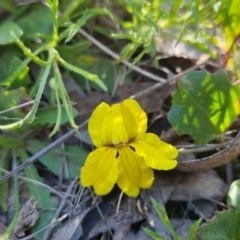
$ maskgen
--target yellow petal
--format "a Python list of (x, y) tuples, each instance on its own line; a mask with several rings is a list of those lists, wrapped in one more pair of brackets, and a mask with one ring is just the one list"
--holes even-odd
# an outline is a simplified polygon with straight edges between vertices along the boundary
[(117, 166), (119, 161), (116, 159), (117, 149), (104, 147), (102, 147), (95, 150), (89, 154), (86, 160), (85, 164), (81, 170), (80, 178), (81, 180), (81, 184), (85, 187), (93, 186), (95, 193), (99, 195), (104, 195), (110, 192), (117, 180), (118, 174), (118, 170)]
[(173, 160), (177, 157), (178, 153), (177, 149), (169, 144), (166, 143), (160, 140), (155, 134), (149, 133), (145, 133), (140, 135), (139, 135), (137, 139), (133, 142), (130, 145), (135, 148), (136, 153), (145, 158), (146, 164), (150, 167), (154, 169), (161, 170), (167, 170), (175, 168), (177, 164), (177, 160)]
[(112, 116), (112, 109), (110, 106), (110, 110), (104, 115), (102, 120), (100, 126), (100, 136), (102, 143), (103, 141), (104, 146), (111, 146), (113, 144), (112, 141), (112, 130), (113, 126), (112, 121), (113, 117)]
[(150, 188), (153, 182), (153, 172), (151, 168), (149, 168), (142, 157), (138, 156), (134, 151), (127, 146), (126, 146), (119, 149), (119, 158), (118, 172), (119, 170), (117, 182), (118, 185), (122, 190), (124, 192), (128, 195), (134, 197), (136, 197), (139, 193), (140, 188)]
[(128, 99), (124, 101), (123, 104), (125, 106), (129, 109), (134, 117), (137, 124), (137, 131), (138, 133), (142, 133), (146, 132), (147, 126), (147, 116), (143, 109), (140, 106), (136, 100), (132, 99)]
[[(88, 127), (91, 138), (95, 146), (99, 147), (115, 145), (123, 143), (127, 143), (133, 139), (137, 136), (137, 129), (138, 125), (136, 121), (135, 117), (128, 107), (123, 104), (114, 104), (110, 107), (107, 103), (101, 103), (94, 111), (89, 121)], [(140, 120), (141, 122), (141, 117)]]
[[(107, 104), (103, 102), (104, 103), (99, 104), (93, 112), (89, 120), (88, 126), (88, 130), (92, 141), (95, 146), (97, 147), (101, 147), (105, 145), (106, 145), (107, 138), (106, 135), (106, 124), (104, 124), (104, 122), (106, 119), (106, 117), (109, 117), (109, 113), (111, 109), (111, 107)], [(101, 136), (101, 129), (103, 129), (105, 135)]]
[(112, 117), (111, 122), (108, 123), (108, 126), (110, 126), (112, 130), (112, 143), (116, 145), (120, 143), (126, 143), (130, 140), (135, 138), (137, 135), (137, 124), (135, 120), (135, 118), (132, 113), (127, 107), (122, 104), (114, 104), (113, 106), (112, 104), (111, 115)]

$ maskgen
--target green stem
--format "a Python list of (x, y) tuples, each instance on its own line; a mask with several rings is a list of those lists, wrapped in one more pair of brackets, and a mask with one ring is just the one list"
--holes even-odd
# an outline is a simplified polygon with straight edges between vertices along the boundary
[[(7, 201), (9, 185), (9, 181), (6, 181), (0, 184), (0, 193), (1, 191), (0, 198), (0, 206), (2, 209), (4, 213), (6, 213), (8, 209), (8, 205)], [(0, 167), (4, 169), (8, 169), (10, 158), (10, 152), (11, 154), (10, 148), (5, 148), (2, 153), (2, 155), (0, 159)], [(0, 172), (0, 178), (1, 178), (6, 174), (4, 174)]]
[(64, 60), (58, 55), (56, 55), (57, 60), (64, 66), (68, 69), (81, 75), (94, 82), (100, 86), (104, 91), (107, 91), (107, 87), (106, 86), (97, 75), (93, 74), (90, 73), (77, 67), (72, 65), (68, 63)]
[(51, 6), (53, 21), (53, 32), (52, 39), (50, 45), (50, 46), (55, 47), (57, 45), (58, 39), (58, 0), (52, 0)]
[(61, 16), (60, 20), (59, 21), (60, 25), (63, 24), (64, 21), (66, 21), (66, 19), (70, 17), (70, 16), (79, 6), (81, 4), (85, 1), (83, 0), (79, 0), (75, 1), (71, 1), (73, 2), (71, 3), (70, 6), (67, 7)]
[[(3, 82), (11, 82), (15, 80), (18, 76), (30, 62), (32, 60), (31, 58), (27, 58), (18, 68), (18, 69), (15, 70), (8, 79), (7, 79)], [(41, 47), (32, 53), (35, 55), (36, 55), (45, 50), (46, 50), (46, 46), (41, 46)]]
[(41, 66), (45, 66), (49, 64), (50, 63), (42, 60), (32, 53), (30, 49), (26, 47), (23, 43), (14, 33), (15, 32), (11, 32), (12, 37), (14, 38), (15, 42), (21, 50), (22, 50), (24, 54), (30, 58), (35, 62)]
[(34, 104), (32, 108), (25, 118), (22, 120), (32, 122), (34, 119), (39, 106), (40, 102), (43, 92), (44, 88), (45, 88), (46, 82), (50, 72), (52, 64), (48, 64), (45, 68), (41, 77), (40, 83), (39, 85), (38, 92), (37, 92)]
[[(55, 91), (55, 99), (56, 97), (58, 111), (57, 112), (57, 118), (54, 128), (50, 134), (49, 137), (50, 137), (56, 133), (59, 129), (61, 120), (62, 113), (62, 109), (58, 93), (58, 88), (59, 88), (58, 84), (55, 84), (54, 93)], [(57, 82), (56, 79), (56, 75), (54, 80)]]
[[(17, 223), (19, 217), (20, 211), (19, 196), (18, 179), (17, 175), (14, 175), (14, 184), (13, 188), (14, 192), (14, 203), (15, 211), (14, 216), (11, 223), (7, 229), (3, 234), (3, 240), (7, 240), (13, 231)], [(13, 156), (13, 160), (14, 168), (15, 168), (17, 164), (17, 161), (16, 152), (14, 148), (12, 151)]]
[(65, 109), (68, 116), (69, 120), (70, 123), (73, 128), (77, 129), (78, 127), (75, 123), (73, 119), (73, 115), (71, 106), (71, 102), (68, 95), (65, 87), (62, 80), (61, 74), (59, 70), (58, 65), (56, 60), (54, 60), (53, 63), (54, 72), (56, 77), (57, 87), (59, 88), (57, 88), (59, 96), (61, 99), (63, 103)]
[[(29, 113), (21, 120), (17, 122), (11, 124), (5, 125), (0, 125), (0, 129), (5, 130), (13, 129), (21, 126), (24, 122), (28, 121), (30, 122), (34, 120), (38, 107), (40, 103), (41, 97), (42, 96), (45, 85), (51, 69), (51, 64), (50, 64), (46, 66), (41, 77), (39, 86), (38, 91), (36, 96), (35, 101)], [(51, 55), (50, 53), (49, 61), (50, 61)]]

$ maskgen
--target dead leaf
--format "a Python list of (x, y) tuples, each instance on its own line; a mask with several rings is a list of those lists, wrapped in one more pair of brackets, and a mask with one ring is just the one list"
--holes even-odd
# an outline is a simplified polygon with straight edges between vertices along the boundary
[(190, 201), (202, 199), (222, 199), (226, 194), (228, 188), (225, 182), (217, 175), (216, 171), (212, 169), (207, 170), (198, 172), (188, 173), (184, 173), (179, 171), (157, 172), (155, 175), (155, 181), (157, 182), (159, 191), (163, 192), (163, 196), (165, 203), (167, 200), (180, 201)]
[(74, 217), (69, 219), (66, 223), (62, 224), (64, 225), (58, 229), (55, 233), (52, 238), (52, 240), (67, 240), (65, 239), (72, 240), (78, 240), (82, 235), (82, 229), (81, 224), (83, 219), (86, 215), (86, 214), (93, 208), (89, 207), (87, 208), (86, 208), (78, 215)]
[[(102, 219), (94, 226), (89, 235), (89, 239), (90, 239), (102, 233), (109, 231), (109, 229), (114, 230), (114, 233), (113, 240), (122, 240), (128, 233), (130, 229), (132, 223), (139, 221), (143, 219), (143, 217), (139, 215), (134, 206), (136, 201), (135, 200), (135, 199), (124, 198), (121, 202), (120, 209), (121, 209), (117, 214), (116, 212), (116, 208), (114, 207), (110, 209), (106, 215), (104, 215), (104, 220)], [(132, 217), (135, 216), (134, 218)]]
[(33, 226), (34, 226), (36, 222), (39, 217), (39, 212), (37, 208), (38, 208), (38, 202), (34, 199), (32, 198), (28, 200), (22, 208), (20, 212), (20, 213), (16, 227), (14, 228), (14, 232), (16, 236), (20, 238), (25, 236), (25, 232)]

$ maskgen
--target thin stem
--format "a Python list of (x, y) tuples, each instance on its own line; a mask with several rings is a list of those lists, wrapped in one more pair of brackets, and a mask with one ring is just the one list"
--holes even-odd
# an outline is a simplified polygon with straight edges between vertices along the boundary
[(73, 119), (73, 114), (71, 106), (71, 102), (68, 95), (65, 87), (62, 80), (61, 74), (59, 70), (58, 65), (56, 60), (53, 60), (53, 65), (55, 76), (56, 77), (55, 80), (57, 84), (57, 89), (58, 93), (57, 93), (61, 99), (63, 103), (65, 110), (68, 116), (69, 121), (71, 125), (74, 129), (77, 129), (77, 125), (75, 125), (75, 123)]
[(178, 147), (178, 151), (185, 154), (186, 153), (192, 153), (208, 151), (217, 149), (218, 148), (223, 148), (229, 145), (233, 140), (229, 140), (231, 141), (222, 142), (224, 143), (214, 144), (208, 144), (204, 146), (187, 145), (182, 145), (184, 146), (178, 145), (180, 146), (175, 146), (177, 149)]
[(31, 105), (36, 101), (34, 100), (29, 101), (27, 102), (16, 106), (2, 111), (0, 111), (0, 114), (3, 114), (11, 111), (14, 110), (25, 107)]
[(24, 43), (16, 36), (14, 32), (11, 32), (12, 37), (13, 37), (15, 42), (18, 46), (23, 52), (23, 53), (35, 62), (41, 66), (45, 66), (49, 64), (50, 63), (42, 60), (32, 53), (32, 51), (24, 45)]
[[(24, 69), (31, 61), (32, 60), (31, 58), (27, 58), (11, 75), (11, 76), (4, 81), (5, 82), (11, 82), (15, 80), (15, 78), (19, 76), (19, 75)], [(34, 50), (33, 55), (37, 55), (41, 52), (45, 50), (46, 50), (46, 46), (44, 46), (46, 45), (42, 46), (35, 51)]]
[[(20, 211), (19, 194), (18, 180), (18, 176), (16, 174), (14, 177), (13, 189), (14, 193), (14, 216), (11, 222), (11, 223), (6, 231), (3, 235), (3, 239), (5, 240), (9, 239), (9, 237), (16, 225), (19, 217)], [(12, 151), (13, 157), (13, 161), (14, 167), (16, 170), (17, 160), (15, 149), (13, 149)]]
[(51, 64), (48, 64), (45, 68), (44, 72), (43, 70), (43, 75), (41, 77), (40, 83), (37, 94), (36, 95), (35, 101), (33, 106), (31, 110), (23, 120), (24, 121), (29, 120), (30, 122), (34, 120), (36, 113), (38, 109), (43, 92), (44, 88), (45, 88), (46, 82), (50, 72), (51, 68)]
[(83, 4), (83, 1), (81, 0), (74, 0), (76, 1), (72, 1), (72, 2), (64, 11), (59, 21), (60, 25), (63, 24), (64, 20), (65, 22), (68, 17), (69, 19), (69, 17), (76, 9), (76, 7), (77, 9), (82, 2)]
[(59, 129), (61, 120), (62, 113), (62, 109), (60, 101), (58, 94), (57, 87), (58, 89), (58, 85), (56, 85), (54, 90), (55, 94), (55, 96), (57, 103), (57, 118), (54, 128), (50, 134), (49, 137), (50, 137), (56, 133)]
[(53, 22), (53, 32), (52, 39), (50, 45), (51, 47), (55, 47), (57, 45), (58, 39), (58, 0), (52, 0), (51, 6)]
[(99, 214), (102, 220), (106, 226), (111, 236), (113, 237), (113, 234), (107, 223), (107, 222), (101, 211), (97, 202), (96, 201), (96, 197), (94, 195), (92, 190), (91, 189), (90, 187), (89, 189), (93, 200), (93, 204), (94, 203)]
[(107, 87), (106, 86), (98, 76), (94, 74), (92, 74), (84, 70), (79, 68), (79, 67), (74, 66), (68, 63), (58, 55), (56, 57), (59, 62), (65, 67), (70, 70), (77, 73), (94, 82), (100, 86), (104, 91), (107, 91)]
[(44, 235), (43, 240), (45, 240), (49, 239), (49, 235), (50, 235), (54, 226), (53, 224), (57, 221), (57, 219), (59, 216), (61, 212), (65, 206), (69, 196), (71, 195), (71, 192), (77, 180), (77, 178), (75, 178), (71, 183), (68, 188), (58, 208), (53, 217), (48, 229), (46, 230)]
[[(116, 60), (121, 58), (121, 56), (117, 54), (108, 48), (96, 39), (94, 38), (82, 29), (79, 30), (80, 34), (81, 34), (90, 41), (103, 51)], [(144, 76), (145, 76), (151, 79), (162, 83), (166, 82), (166, 79), (160, 77), (149, 72), (144, 70), (137, 66), (131, 66), (133, 65), (129, 62), (125, 60), (121, 62), (123, 63), (123, 64), (129, 67), (135, 71), (138, 72)]]
[(120, 206), (120, 204), (124, 193), (123, 190), (120, 194), (117, 206), (116, 213), (117, 214), (118, 214)]
[[(24, 181), (32, 183), (40, 186), (41, 187), (45, 188), (51, 192), (52, 193), (61, 198), (64, 198), (64, 196), (59, 192), (47, 185), (43, 183), (37, 181), (33, 179), (28, 178), (20, 176), (19, 177), (18, 175), (19, 179), (25, 180)], [(0, 167), (0, 172), (2, 172), (6, 174), (10, 173), (8, 172), (10, 171), (7, 171), (4, 169)]]

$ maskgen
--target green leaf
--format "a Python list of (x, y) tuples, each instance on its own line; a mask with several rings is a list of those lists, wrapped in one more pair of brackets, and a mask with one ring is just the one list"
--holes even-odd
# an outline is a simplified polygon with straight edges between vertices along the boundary
[(197, 229), (200, 225), (202, 221), (202, 219), (198, 219), (197, 221), (192, 224), (191, 223), (189, 234), (189, 240), (195, 240), (196, 238), (196, 231)]
[(23, 37), (24, 39), (28, 39), (36, 41), (40, 39), (39, 36), (41, 34), (50, 34), (52, 30), (52, 26), (53, 24), (51, 12), (50, 8), (45, 5), (41, 4), (34, 4), (31, 8), (29, 12), (22, 17), (18, 22), (18, 24), (24, 32)]
[[(35, 232), (47, 226), (52, 220), (54, 216), (54, 212), (51, 208), (56, 208), (56, 204), (51, 199), (49, 190), (38, 184), (27, 181), (27, 184), (31, 194), (31, 197), (38, 201), (40, 209), (41, 208), (45, 210), (40, 212), (40, 216), (38, 220), (32, 229)], [(27, 178), (34, 180), (37, 182), (43, 183), (43, 178), (40, 177), (34, 165), (29, 165), (28, 167), (24, 168), (25, 173)], [(20, 149), (19, 151), (22, 161), (25, 162), (29, 156), (28, 155), (24, 149)], [(45, 231), (41, 231), (34, 237), (38, 239), (38, 240), (42, 240), (45, 233)]]
[(95, 8), (91, 8), (93, 9), (87, 9), (76, 23), (75, 25), (71, 24), (71, 25), (68, 29), (68, 35), (65, 41), (65, 43), (69, 42), (78, 32), (81, 27), (85, 25), (88, 20), (97, 15), (106, 15), (110, 17), (112, 17), (111, 13), (105, 9)]
[(137, 43), (133, 42), (135, 43), (130, 43), (125, 46), (122, 50), (121, 53), (121, 57), (115, 61), (115, 64), (122, 62), (122, 61), (130, 58), (141, 44)]
[(19, 69), (19, 66), (23, 64), (23, 61), (18, 58), (22, 55), (19, 49), (14, 48), (10, 48), (3, 54), (1, 59), (0, 62), (0, 69), (1, 73), (0, 78), (0, 85), (6, 86), (7, 87), (13, 89), (21, 87), (27, 87), (30, 81), (29, 82), (29, 77), (28, 73), (30, 69), (26, 66), (20, 71), (16, 78), (13, 79), (9, 76), (13, 75), (13, 73)]
[(240, 213), (238, 210), (232, 209), (228, 209), (216, 214), (211, 220), (199, 228), (196, 233), (197, 237), (197, 239), (202, 240), (235, 240), (240, 239)]
[(218, 13), (215, 18), (218, 24), (220, 24), (223, 28), (223, 32), (226, 44), (226, 49), (229, 50), (229, 49), (233, 43), (235, 38), (240, 34), (240, 28), (239, 23), (240, 13), (238, 10), (239, 4), (239, 0), (234, 0), (230, 1), (226, 1), (227, 4), (223, 4), (226, 2), (224, 1), (218, 1), (221, 2), (220, 8), (218, 9)]
[(89, 41), (86, 41), (82, 40), (82, 41), (76, 44), (68, 45), (60, 45), (56, 48), (61, 57), (66, 61), (76, 65), (76, 61), (82, 61), (82, 59), (79, 59), (79, 54), (90, 47), (93, 44)]
[[(26, 93), (24, 88), (20, 88), (15, 90), (10, 91), (2, 90), (0, 88), (0, 111), (3, 111), (16, 106), (23, 102), (22, 101), (30, 99)], [(6, 113), (1, 114), (0, 117), (0, 125), (5, 125), (16, 121), (17, 120), (18, 120), (24, 116), (24, 114), (25, 113), (21, 112), (21, 109), (17, 109)]]
[(147, 228), (143, 228), (144, 232), (148, 234), (152, 239), (157, 240), (164, 240), (158, 232), (155, 232)]
[(232, 85), (225, 73), (221, 71), (214, 74), (210, 74), (205, 71), (193, 71), (188, 73), (185, 77), (178, 82), (178, 87), (175, 93), (173, 94), (172, 107), (168, 114), (168, 118), (170, 122), (179, 135), (188, 134), (193, 138), (196, 144), (204, 144), (208, 142), (218, 135), (225, 131), (235, 119), (239, 112), (240, 85)]
[[(47, 107), (49, 108), (45, 108), (38, 111), (36, 115), (36, 119), (30, 124), (32, 125), (42, 125), (49, 124), (54, 125), (56, 122), (58, 110), (57, 107)], [(61, 125), (67, 123), (69, 119), (65, 109), (62, 105), (61, 119), (60, 123)], [(78, 111), (73, 107), (72, 106), (73, 117), (75, 117), (78, 115)]]
[(174, 239), (178, 239), (177, 233), (175, 231), (170, 221), (169, 220), (167, 213), (164, 206), (158, 204), (158, 202), (153, 198), (151, 198), (151, 199), (154, 209), (156, 212), (158, 216), (158, 217), (166, 227), (172, 235)]
[(7, 137), (0, 136), (0, 146), (2, 146), (6, 148), (17, 148), (21, 146), (22, 144), (23, 143), (19, 140), (14, 139)]
[(98, 85), (102, 90), (106, 91), (108, 90), (106, 86), (98, 76), (82, 69), (78, 67), (72, 65), (68, 63), (59, 56), (57, 59), (60, 63), (68, 69), (92, 81)]
[[(4, 182), (0, 184), (0, 206), (3, 211), (4, 212), (6, 213), (8, 209), (8, 201), (9, 181), (4, 181)], [(1, 156), (0, 163), (0, 168), (4, 169), (5, 170), (9, 170), (8, 168), (10, 157), (10, 149), (6, 149), (2, 150), (2, 148), (0, 152)], [(0, 170), (0, 177), (1, 179), (4, 175)]]
[(12, 43), (15, 41), (11, 34), (12, 31), (17, 37), (20, 37), (23, 33), (23, 32), (20, 27), (16, 24), (12, 22), (7, 22), (0, 26), (0, 45), (4, 45)]
[[(52, 150), (43, 156), (39, 157), (39, 161), (43, 164), (56, 175), (59, 175), (61, 169), (62, 169), (63, 165), (62, 158), (64, 157), (67, 161), (67, 168), (63, 168), (63, 179), (67, 179), (68, 177), (66, 172), (70, 173), (69, 174), (69, 178), (74, 178), (77, 176), (79, 176), (79, 172), (80, 168), (84, 165), (86, 159), (89, 152), (85, 150), (78, 146), (65, 146), (64, 150), (63, 151), (59, 145)], [(35, 154), (39, 151), (45, 147), (49, 145), (49, 143), (36, 140), (31, 139), (33, 140), (27, 141), (26, 140), (25, 146), (27, 150), (28, 151), (32, 154)]]
[(16, 8), (14, 3), (13, 3), (8, 0), (1, 0), (0, 5), (2, 7), (8, 11), (12, 13), (16, 12)]
[[(128, 75), (124, 76), (124, 71), (125, 67), (123, 67), (120, 65), (113, 65), (111, 60), (104, 58), (100, 58), (95, 60), (95, 62), (91, 63), (86, 69), (99, 76), (103, 82), (107, 87), (107, 88), (111, 94), (117, 84), (123, 84), (123, 80), (124, 82), (125, 83), (131, 83), (131, 77)], [(90, 82), (90, 86), (95, 89), (100, 90), (102, 89), (95, 84), (96, 83)], [(83, 87), (85, 83), (84, 78), (83, 77), (82, 79)]]
[(232, 183), (228, 192), (227, 198), (227, 202), (228, 206), (232, 206), (236, 208), (236, 209), (240, 211), (240, 181), (239, 179), (233, 182)]

